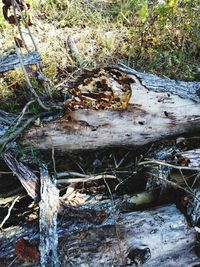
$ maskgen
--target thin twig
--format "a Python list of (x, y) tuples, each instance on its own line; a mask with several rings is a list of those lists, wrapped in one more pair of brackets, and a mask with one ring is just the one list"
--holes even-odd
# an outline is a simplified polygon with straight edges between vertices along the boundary
[[(25, 195), (23, 193), (19, 193), (17, 194), (13, 195), (15, 196), (5, 197), (0, 197), (0, 203), (1, 207), (2, 205), (6, 205), (14, 200), (17, 196), (22, 197)], [(21, 188), (21, 191), (23, 191), (23, 188)]]
[(198, 173), (195, 178), (191, 187), (193, 188), (196, 183), (199, 178), (200, 180), (200, 173)]
[(200, 171), (200, 168), (198, 167), (192, 167), (182, 166), (178, 166), (171, 164), (161, 161), (155, 160), (148, 160), (150, 161), (146, 161), (140, 162), (136, 165), (141, 166), (150, 164), (154, 164), (161, 165), (176, 169), (181, 170), (185, 170)]
[(11, 267), (17, 259), (19, 257), (16, 256), (7, 267)]
[(117, 165), (117, 167), (118, 169), (127, 157), (129, 154), (129, 153), (128, 151), (125, 155), (120, 161)]
[(192, 191), (192, 189), (189, 185), (183, 174), (182, 170), (180, 169), (179, 171), (183, 180), (185, 184), (189, 189), (190, 190)]
[(66, 176), (68, 177), (73, 176), (80, 178), (88, 178), (88, 175), (76, 172), (60, 172), (62, 173), (57, 173), (57, 178), (67, 177)]
[(54, 156), (55, 153), (54, 146), (52, 146), (52, 159), (53, 165), (54, 175), (57, 179), (56, 163), (55, 162), (55, 154)]
[(28, 53), (29, 52), (31, 51), (27, 48), (29, 47), (27, 46), (21, 30), (19, 18), (18, 20), (17, 16), (15, 6), (18, 5), (15, 0), (12, 0), (12, 7), (14, 15), (17, 25), (20, 36), (24, 46)]
[(35, 100), (32, 100), (28, 102), (23, 109), (20, 116), (19, 117), (15, 125), (16, 128), (21, 122), (24, 116), (26, 111), (31, 104), (35, 102)]
[(5, 143), (6, 144), (12, 140), (19, 136), (26, 127), (40, 116), (41, 115), (35, 115), (26, 120), (23, 125), (14, 131), (10, 133), (9, 134), (7, 130), (7, 132), (0, 140), (0, 145), (4, 145), (5, 147)]
[(0, 229), (4, 228), (3, 227), (3, 226), (10, 216), (12, 210), (15, 204), (20, 198), (19, 196), (15, 198), (12, 203), (9, 209), (8, 208), (8, 213), (7, 214), (0, 225)]
[(23, 61), (22, 57), (19, 51), (19, 49), (16, 44), (15, 49), (16, 47), (16, 52), (20, 62), (22, 69), (24, 73), (27, 84), (31, 92), (35, 97), (38, 103), (42, 108), (46, 110), (50, 110), (50, 108), (43, 104), (43, 103), (40, 99), (38, 95), (33, 87), (31, 83), (25, 67)]
[(90, 176), (88, 174), (88, 179), (87, 177), (81, 178), (76, 177), (63, 179), (59, 179), (57, 180), (57, 184), (68, 183), (74, 183), (85, 182), (83, 183), (93, 181), (101, 179), (116, 179), (116, 176), (110, 175), (106, 175), (102, 174), (104, 175)]

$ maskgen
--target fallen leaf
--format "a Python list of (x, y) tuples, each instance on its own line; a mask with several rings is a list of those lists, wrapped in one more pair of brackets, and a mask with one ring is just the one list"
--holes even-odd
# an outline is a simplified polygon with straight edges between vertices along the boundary
[(16, 242), (14, 246), (15, 252), (19, 259), (23, 260), (24, 261), (31, 261), (38, 260), (40, 257), (40, 253), (38, 249), (27, 240), (26, 240), (22, 238)]
[(24, 47), (23, 42), (22, 40), (16, 37), (14, 37), (15, 42), (18, 48), (20, 48)]
[(4, 0), (2, 1), (5, 6), (9, 8), (12, 4), (12, 1), (10, 0)]
[(12, 15), (8, 17), (7, 20), (10, 24), (16, 25), (17, 23), (14, 15)]

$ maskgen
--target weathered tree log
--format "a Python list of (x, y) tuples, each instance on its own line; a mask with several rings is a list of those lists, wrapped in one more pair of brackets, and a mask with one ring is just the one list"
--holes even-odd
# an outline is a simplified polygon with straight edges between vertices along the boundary
[[(188, 228), (184, 226), (185, 220), (176, 208), (172, 205), (158, 208), (150, 211), (138, 212), (140, 213), (135, 212), (121, 215), (116, 225), (103, 227), (72, 235), (68, 238), (61, 238), (61, 255), (65, 254), (65, 258), (61, 257), (61, 262), (63, 266), (68, 266), (72, 265), (87, 264), (87, 266), (101, 266), (101, 264), (109, 266), (127, 266), (128, 263), (132, 266), (157, 266), (162, 263), (162, 266), (193, 266), (194, 262), (200, 262), (190, 249), (195, 244), (189, 240), (193, 235)], [(184, 237), (182, 240), (182, 231), (186, 232)], [(77, 241), (81, 238), (81, 242)]]
[[(0, 73), (2, 72), (6, 72), (6, 71), (15, 69), (16, 67), (20, 66), (20, 62), (18, 56), (15, 54), (7, 56), (1, 57), (0, 58)], [(25, 66), (28, 65), (32, 65), (40, 62), (41, 60), (41, 58), (38, 52), (36, 51), (34, 51), (27, 54), (24, 54), (22, 58)]]
[[(101, 226), (88, 225), (87, 229), (81, 225), (72, 226), (74, 230), (70, 232), (70, 227), (63, 226), (58, 229), (59, 237), (59, 259), (62, 266), (80, 266), (84, 265), (89, 266), (127, 266), (128, 263), (131, 266), (143, 266), (156, 267), (160, 265), (165, 266), (175, 266), (190, 267), (200, 263), (199, 259), (194, 252), (194, 248), (196, 244), (196, 234), (194, 228), (188, 228), (187, 223), (183, 215), (178, 211), (174, 205), (168, 205), (147, 211), (126, 213), (120, 215), (115, 224), (106, 220)], [(24, 226), (11, 228), (6, 230), (0, 234), (0, 238), (2, 241), (0, 245), (0, 262), (11, 262), (7, 259), (13, 256), (13, 244), (19, 239), (25, 236), (34, 243), (38, 243), (38, 236), (36, 228)], [(17, 259), (13, 266), (19, 266), (21, 262)], [(39, 266), (33, 263), (28, 266)]]
[(155, 75), (142, 73), (136, 71), (128, 68), (123, 67), (120, 69), (129, 74), (134, 81), (131, 86), (132, 90), (132, 96), (129, 102), (128, 108), (124, 110), (102, 110), (98, 111), (84, 110), (79, 110), (68, 112), (62, 118), (48, 123), (44, 123), (42, 127), (33, 126), (27, 130), (21, 139), (21, 144), (25, 146), (33, 146), (37, 149), (44, 150), (54, 148), (59, 151), (70, 151), (90, 149), (94, 149), (117, 146), (140, 146), (166, 138), (181, 134), (194, 132), (200, 130), (200, 82), (179, 82), (165, 78), (161, 78)]

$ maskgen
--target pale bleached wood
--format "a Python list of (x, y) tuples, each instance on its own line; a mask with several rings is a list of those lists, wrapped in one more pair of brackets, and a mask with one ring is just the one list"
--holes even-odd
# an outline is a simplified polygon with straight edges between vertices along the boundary
[(59, 191), (56, 186), (56, 180), (54, 176), (49, 176), (47, 166), (43, 165), (40, 170), (40, 193), (41, 199), (39, 204), (40, 210), (39, 215), (40, 237), (40, 263), (41, 267), (47, 267), (45, 266), (54, 267), (59, 267), (58, 250), (58, 242), (57, 221), (57, 217), (60, 205), (59, 195)]
[(66, 111), (65, 116), (52, 122), (44, 123), (41, 128), (35, 126), (28, 129), (23, 136), (21, 140), (21, 144), (27, 146), (31, 145), (40, 150), (47, 150), (53, 147), (57, 150), (65, 152), (70, 151), (93, 149), (97, 149), (106, 147), (127, 146), (140, 146), (177, 135), (200, 131), (200, 104), (199, 91), (200, 83), (178, 82), (166, 78), (161, 78), (155, 75), (141, 73), (128, 69), (129, 75), (134, 81), (131, 86), (132, 90), (132, 96), (126, 110), (108, 110), (94, 111), (88, 110)]

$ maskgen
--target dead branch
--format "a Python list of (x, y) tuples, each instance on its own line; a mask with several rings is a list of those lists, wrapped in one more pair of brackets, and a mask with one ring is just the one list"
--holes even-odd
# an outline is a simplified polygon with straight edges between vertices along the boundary
[[(15, 69), (15, 68), (20, 66), (20, 61), (17, 55), (18, 54), (13, 54), (15, 55), (3, 56), (5, 57), (0, 57), (0, 73)], [(37, 51), (33, 51), (22, 55), (22, 59), (24, 66), (31, 65), (33, 65), (41, 61), (41, 58), (38, 52)]]
[(56, 182), (55, 177), (52, 176), (50, 177), (46, 166), (42, 166), (41, 169), (40, 183), (41, 181), (40, 193), (41, 199), (39, 204), (40, 208), (39, 224), (40, 226), (40, 263), (42, 267), (51, 266), (59, 266), (58, 253), (58, 244), (57, 221), (57, 217), (60, 205), (59, 195), (59, 191), (56, 187)]
[(34, 200), (38, 200), (39, 195), (38, 194), (39, 179), (38, 178), (30, 169), (20, 162), (17, 161), (9, 152), (6, 152), (3, 154), (3, 158), (8, 167), (12, 170), (14, 174), (16, 174), (18, 178), (27, 192)]

